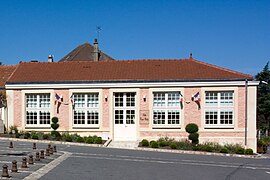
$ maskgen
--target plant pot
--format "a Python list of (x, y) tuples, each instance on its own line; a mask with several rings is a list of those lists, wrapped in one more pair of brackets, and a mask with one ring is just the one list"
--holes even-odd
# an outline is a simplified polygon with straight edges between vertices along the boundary
[(263, 150), (263, 146), (257, 146), (257, 153), (263, 154), (261, 153), (265, 152)]

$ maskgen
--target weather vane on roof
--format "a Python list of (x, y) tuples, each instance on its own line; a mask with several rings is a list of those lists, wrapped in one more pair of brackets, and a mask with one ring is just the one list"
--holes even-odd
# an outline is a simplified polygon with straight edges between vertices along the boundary
[(99, 36), (101, 29), (102, 31), (101, 27), (102, 26), (96, 26), (97, 35), (97, 39), (99, 39)]

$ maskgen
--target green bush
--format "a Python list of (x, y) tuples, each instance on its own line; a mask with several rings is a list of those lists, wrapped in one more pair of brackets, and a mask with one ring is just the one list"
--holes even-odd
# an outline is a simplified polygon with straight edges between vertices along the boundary
[(64, 134), (62, 137), (63, 140), (67, 142), (72, 142), (72, 138), (71, 135), (67, 134)]
[(32, 135), (28, 132), (25, 132), (24, 135), (24, 139), (29, 139), (31, 136)]
[(186, 132), (192, 134), (190, 133), (194, 133), (198, 132), (199, 128), (198, 130), (198, 125), (194, 123), (191, 123), (187, 124), (185, 128)]
[(245, 154), (249, 155), (253, 155), (253, 150), (249, 148), (245, 150)]
[(93, 144), (94, 142), (94, 140), (92, 136), (91, 136), (87, 137), (87, 138), (85, 142), (88, 144)]
[(168, 142), (167, 142), (163, 140), (159, 141), (158, 140), (159, 147), (163, 147), (168, 146)]
[(52, 123), (55, 124), (57, 124), (59, 120), (58, 121), (58, 117), (53, 117), (52, 119)]
[(205, 151), (209, 152), (213, 152), (213, 147), (208, 145), (207, 147), (206, 145)]
[(171, 149), (177, 149), (177, 144), (175, 143), (171, 143), (170, 146)]
[(61, 138), (61, 134), (57, 131), (51, 131), (51, 139), (54, 140), (60, 140)]
[(45, 140), (49, 139), (49, 134), (43, 134), (42, 138)]
[(51, 124), (52, 129), (54, 129), (54, 132), (57, 128), (58, 130), (59, 124)]
[(148, 147), (149, 145), (149, 141), (145, 139), (144, 138), (141, 142), (141, 145), (144, 147)]
[(192, 144), (198, 144), (198, 140), (199, 134), (197, 132), (189, 134), (188, 138), (192, 141)]
[(84, 138), (82, 137), (78, 137), (77, 140), (77, 142), (84, 142)]
[(155, 141), (151, 141), (150, 143), (150, 147), (153, 148), (158, 148), (159, 147), (157, 142)]
[(102, 144), (102, 138), (101, 137), (97, 137), (95, 141), (96, 144)]
[(183, 141), (180, 141), (176, 142), (177, 146), (178, 149), (185, 150), (192, 150), (192, 144), (187, 140)]
[(229, 153), (236, 153), (236, 149), (241, 148), (243, 148), (241, 144), (225, 144), (224, 147), (226, 147), (229, 151)]
[(33, 131), (31, 133), (31, 139), (38, 139), (39, 138), (37, 133)]
[(225, 154), (229, 153), (229, 151), (226, 147), (224, 147), (220, 149), (220, 153), (227, 153)]
[(245, 153), (245, 149), (241, 147), (240, 147), (236, 148), (236, 149), (235, 153), (238, 154), (244, 154)]

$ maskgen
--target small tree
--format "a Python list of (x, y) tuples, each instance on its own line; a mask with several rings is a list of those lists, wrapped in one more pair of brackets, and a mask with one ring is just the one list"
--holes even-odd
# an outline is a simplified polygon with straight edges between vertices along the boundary
[(193, 123), (190, 123), (186, 125), (185, 129), (188, 134), (189, 132), (189, 137), (188, 135), (189, 140), (193, 141), (192, 142), (192, 144), (198, 144), (199, 142), (199, 134), (197, 133), (199, 129), (198, 128), (197, 124)]
[(60, 133), (56, 131), (59, 127), (58, 120), (59, 122), (58, 117), (53, 117), (52, 120), (51, 128), (53, 129), (52, 133), (51, 131), (52, 139), (59, 140), (61, 137)]

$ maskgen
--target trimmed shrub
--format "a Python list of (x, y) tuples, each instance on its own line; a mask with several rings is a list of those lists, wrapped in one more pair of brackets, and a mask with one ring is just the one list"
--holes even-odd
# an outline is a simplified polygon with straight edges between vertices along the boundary
[(157, 142), (155, 141), (151, 141), (150, 143), (150, 147), (153, 148), (158, 148), (159, 147)]
[(54, 140), (60, 140), (61, 138), (61, 134), (57, 131), (51, 131), (51, 139)]
[(177, 146), (178, 149), (185, 150), (192, 150), (192, 144), (187, 140), (183, 141), (180, 141), (176, 142)]
[(208, 145), (207, 147), (206, 145), (205, 151), (209, 152), (213, 152), (213, 147), (212, 147)]
[(194, 133), (198, 132), (199, 128), (198, 130), (198, 125), (194, 123), (191, 123), (187, 124), (185, 128), (186, 132), (192, 134), (190, 133)]
[(220, 153), (227, 153), (225, 154), (229, 153), (229, 151), (226, 147), (222, 147), (224, 148), (221, 148)]
[(52, 123), (55, 124), (57, 124), (59, 121), (57, 117), (53, 117), (52, 119)]
[(177, 149), (177, 144), (175, 143), (171, 143), (170, 146), (171, 149)]
[(249, 148), (245, 150), (245, 154), (249, 155), (253, 155), (253, 150)]
[(89, 144), (93, 144), (94, 142), (94, 140), (92, 136), (91, 136), (87, 137), (87, 138), (85, 142)]
[(97, 137), (95, 141), (96, 144), (102, 144), (102, 138), (101, 137)]
[(57, 130), (59, 126), (58, 122), (58, 120), (59, 122), (58, 117), (53, 117), (52, 120), (51, 128), (55, 131)]
[(54, 129), (54, 132), (57, 128), (58, 130), (59, 124), (51, 124), (52, 129)]
[(141, 142), (141, 145), (144, 147), (148, 147), (149, 145), (149, 141), (145, 139), (144, 138)]
[(236, 148), (236, 149), (235, 153), (238, 154), (244, 154), (245, 153), (245, 149), (241, 147), (240, 147)]
[(236, 153), (236, 149), (239, 148), (243, 148), (241, 144), (227, 144), (223, 146), (226, 147), (229, 151), (229, 153)]
[(188, 138), (192, 141), (192, 144), (198, 144), (198, 140), (199, 134), (195, 132), (196, 133), (193, 133), (189, 134)]
[(163, 140), (159, 141), (158, 140), (159, 147), (163, 147), (168, 146), (168, 142), (167, 142)]
[(37, 133), (33, 131), (31, 133), (31, 139), (38, 139), (39, 138)]

